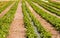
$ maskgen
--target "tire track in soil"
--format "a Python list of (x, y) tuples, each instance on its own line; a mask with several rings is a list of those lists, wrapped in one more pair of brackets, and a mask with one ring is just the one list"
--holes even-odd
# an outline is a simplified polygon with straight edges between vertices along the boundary
[(23, 19), (22, 9), (21, 4), (22, 6), (21, 2), (21, 0), (18, 5), (18, 7), (13, 21), (12, 22), (11, 26), (10, 27), (9, 34), (7, 38), (25, 38), (25, 31)]
[(46, 30), (52, 34), (52, 38), (59, 38), (60, 37), (60, 33), (59, 35), (58, 31), (55, 30), (54, 27), (53, 28), (51, 24), (50, 24), (39, 15), (34, 11), (30, 5), (26, 2), (27, 5), (31, 11), (39, 21)]
[(0, 13), (0, 18), (4, 16), (10, 9), (15, 3), (16, 2), (13, 3), (9, 6), (3, 11)]

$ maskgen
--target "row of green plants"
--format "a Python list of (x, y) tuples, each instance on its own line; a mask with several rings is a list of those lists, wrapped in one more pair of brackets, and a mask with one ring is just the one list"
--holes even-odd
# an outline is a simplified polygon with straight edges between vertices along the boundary
[(59, 2), (49, 1), (47, 1), (58, 6), (60, 6), (60, 3)]
[(60, 6), (58, 4), (58, 6), (55, 4), (48, 2), (44, 2), (50, 6), (54, 7), (60, 10)]
[(52, 13), (56, 14), (56, 15), (60, 16), (60, 11), (55, 9), (47, 3), (42, 1), (36, 1), (37, 3), (38, 4), (42, 7), (51, 12)]
[(34, 24), (37, 28), (38, 33), (39, 33), (41, 38), (51, 38), (51, 34), (48, 32), (47, 31), (41, 24), (37, 19), (32, 13), (29, 9), (30, 8), (26, 7), (29, 14)]
[(10, 1), (8, 2), (2, 6), (0, 8), (0, 13), (13, 3), (13, 1)]
[(32, 3), (32, 1), (28, 1), (32, 8), (43, 18), (48, 22), (52, 24), (53, 28), (54, 26), (56, 30), (57, 29), (59, 32), (60, 30), (60, 18), (57, 18), (57, 17), (50, 14), (41, 9)]
[(53, 5), (51, 6), (54, 6), (59, 9), (60, 9), (60, 3), (59, 2), (49, 1), (47, 1)]
[(12, 23), (14, 16), (15, 13), (17, 8), (18, 2), (15, 2), (15, 3), (7, 13), (1, 18), (0, 19), (0, 38), (7, 38), (7, 37), (9, 33), (10, 24)]
[(28, 14), (27, 15), (26, 7), (24, 1), (22, 3), (22, 10), (24, 18), (24, 23), (27, 30), (26, 33), (26, 38), (37, 38), (37, 36), (34, 30), (34, 28), (31, 20)]
[[(32, 13), (28, 7), (27, 7), (25, 3), (24, 2), (25, 7), (21, 9), (25, 9), (26, 14), (28, 14), (28, 15), (23, 16), (26, 18), (24, 19), (26, 20), (26, 19), (28, 16), (29, 14), (29, 16), (30, 17), (32, 21), (34, 26), (35, 26), (37, 30), (36, 30), (39, 34), (40, 38), (51, 38), (51, 36), (50, 32), (47, 32), (46, 30), (36, 18)], [(24, 21), (27, 22), (25, 25), (28, 23), (32, 23), (30, 22)], [(30, 28), (28, 27), (29, 25), (25, 28)], [(32, 31), (31, 29), (30, 31)], [(37, 38), (36, 36), (35, 38)], [(27, 17), (26, 17), (25, 16), (27, 16)], [(31, 37), (32, 37), (32, 36), (31, 35)], [(28, 36), (28, 38), (29, 38), (29, 37)]]

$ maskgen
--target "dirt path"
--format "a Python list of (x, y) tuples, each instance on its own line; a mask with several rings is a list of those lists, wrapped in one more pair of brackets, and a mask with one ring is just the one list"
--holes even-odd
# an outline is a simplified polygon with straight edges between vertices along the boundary
[(59, 18), (60, 18), (60, 16), (57, 16), (57, 15), (50, 12), (46, 10), (42, 7), (40, 6), (36, 3), (33, 3), (41, 9), (50, 14)]
[(12, 22), (11, 27), (10, 25), (9, 36), (6, 38), (25, 38), (25, 30), (23, 21), (23, 17), (21, 5), (22, 5), (21, 2), (21, 0), (18, 5), (18, 7), (13, 21)]
[(4, 16), (10, 9), (14, 4), (15, 2), (9, 6), (3, 11), (1, 12), (0, 17), (0, 18)]
[(52, 36), (52, 38), (60, 38), (59, 34), (58, 33), (54, 28), (55, 27), (51, 27), (53, 26), (47, 22), (43, 19), (42, 18), (42, 17), (37, 14), (31, 7), (26, 1), (26, 3), (27, 5), (31, 11), (35, 16), (41, 23), (44, 28), (48, 31), (51, 32)]

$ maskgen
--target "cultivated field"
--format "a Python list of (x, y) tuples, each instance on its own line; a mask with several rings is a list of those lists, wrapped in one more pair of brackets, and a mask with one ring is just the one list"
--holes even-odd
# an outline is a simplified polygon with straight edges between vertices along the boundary
[(9, 1), (11, 0), (7, 1), (9, 0), (5, 1), (0, 1), (0, 38), (60, 38), (60, 1), (58, 0), (14, 0), (16, 1), (13, 0)]

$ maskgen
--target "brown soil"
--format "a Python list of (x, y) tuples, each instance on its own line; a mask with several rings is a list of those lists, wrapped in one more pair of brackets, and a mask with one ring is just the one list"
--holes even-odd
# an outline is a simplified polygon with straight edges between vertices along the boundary
[(3, 11), (1, 12), (0, 17), (0, 18), (4, 16), (10, 9), (14, 4), (15, 2), (9, 6)]
[(25, 38), (25, 30), (24, 26), (23, 17), (21, 5), (21, 0), (18, 5), (18, 7), (13, 21), (12, 22), (11, 27), (10, 25), (9, 36), (6, 38)]
[(47, 20), (42, 19), (42, 17), (37, 14), (31, 7), (26, 1), (26, 3), (27, 5), (31, 11), (39, 21), (45, 29), (51, 33), (52, 34), (52, 38), (59, 38), (60, 36), (58, 32), (53, 28), (55, 27), (51, 27), (53, 26), (46, 21)]

